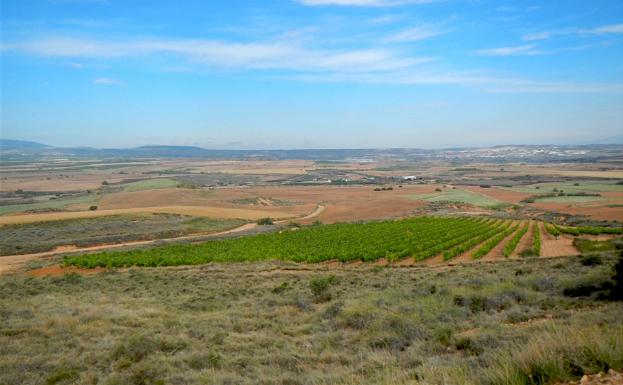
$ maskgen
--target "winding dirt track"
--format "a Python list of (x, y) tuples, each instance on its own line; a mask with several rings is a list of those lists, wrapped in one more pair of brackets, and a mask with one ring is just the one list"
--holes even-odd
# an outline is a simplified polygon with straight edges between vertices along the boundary
[[(201, 241), (239, 233), (251, 231), (258, 226), (256, 223), (248, 223), (229, 230), (208, 234), (199, 234), (170, 238), (126, 242), (114, 244), (107, 244), (80, 248), (74, 247), (60, 246), (53, 250), (44, 252), (28, 254), (4, 256), (0, 256), (0, 274), (16, 270), (31, 261), (48, 258), (61, 254), (71, 254), (114, 249), (131, 246), (142, 246), (166, 242), (172, 242), (186, 240), (191, 240)], [(320, 215), (326, 208), (322, 205), (318, 205), (315, 211), (302, 217), (293, 219), (309, 219)], [(275, 222), (279, 224), (288, 222), (290, 220), (283, 220)]]

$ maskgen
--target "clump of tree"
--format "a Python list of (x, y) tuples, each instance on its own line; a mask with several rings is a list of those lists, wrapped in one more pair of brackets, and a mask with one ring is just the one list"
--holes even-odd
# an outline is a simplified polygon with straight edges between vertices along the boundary
[(99, 208), (97, 207), (99, 206), (93, 205), (89, 207), (89, 210), (91, 211), (95, 211)]

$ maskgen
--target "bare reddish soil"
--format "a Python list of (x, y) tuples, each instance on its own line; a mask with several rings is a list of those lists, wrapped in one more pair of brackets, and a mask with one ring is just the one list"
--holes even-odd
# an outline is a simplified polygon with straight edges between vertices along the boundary
[[(566, 213), (574, 215), (584, 215), (591, 218), (599, 220), (617, 220), (621, 221), (623, 218), (623, 206), (616, 206), (619, 205), (623, 205), (623, 198), (620, 199), (602, 200), (593, 202), (579, 203), (557, 203), (537, 202), (529, 205), (546, 211), (552, 211)], [(617, 193), (602, 193), (604, 197), (614, 194), (619, 198), (621, 194)]]
[(533, 240), (533, 222), (529, 220), (528, 225), (528, 231), (524, 234), (510, 258), (519, 258), (519, 254), (523, 251), (531, 248)]
[(71, 273), (76, 273), (82, 275), (86, 275), (98, 273), (105, 271), (107, 269), (103, 268), (83, 269), (75, 267), (63, 267), (59, 265), (55, 265), (46, 267), (33, 270), (26, 272), (26, 275), (35, 277), (54, 276), (60, 276)]
[(544, 228), (544, 224), (540, 223), (539, 228), (541, 232), (541, 256), (546, 257), (568, 256), (573, 255), (580, 255), (579, 251), (573, 246), (573, 237), (562, 235), (555, 237), (547, 232)]

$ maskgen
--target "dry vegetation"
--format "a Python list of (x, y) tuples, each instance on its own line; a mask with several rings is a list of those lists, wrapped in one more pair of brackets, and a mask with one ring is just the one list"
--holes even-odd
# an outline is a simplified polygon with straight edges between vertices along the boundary
[(0, 384), (56, 383), (147, 384), (168, 383), (261, 384), (544, 384), (623, 367), (623, 306), (604, 298), (600, 288), (610, 282), (614, 258), (608, 253), (600, 255), (601, 264), (587, 264), (577, 257), (512, 261), (439, 268), (386, 268), (370, 265), (331, 268), (321, 265), (302, 265), (286, 263), (216, 264), (184, 268), (132, 269), (126, 272), (111, 271), (84, 276), (72, 273), (57, 277), (31, 278), (19, 274), (0, 278), (0, 316)]

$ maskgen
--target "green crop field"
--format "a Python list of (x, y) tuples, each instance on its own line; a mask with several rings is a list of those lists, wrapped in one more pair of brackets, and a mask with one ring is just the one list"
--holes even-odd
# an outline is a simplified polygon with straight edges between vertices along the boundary
[(604, 200), (605, 198), (598, 196), (558, 196), (554, 197), (535, 198), (535, 202), (554, 203), (574, 203), (591, 202), (595, 201)]
[(579, 193), (583, 192), (587, 193), (610, 192), (623, 192), (623, 185), (618, 185), (614, 183), (589, 183), (580, 181), (578, 182), (556, 183), (544, 183), (522, 186), (516, 186), (508, 189), (514, 191), (535, 194), (541, 194), (550, 192), (554, 189), (561, 190), (567, 193)]
[(165, 188), (176, 187), (179, 185), (179, 182), (173, 179), (165, 178), (161, 178), (159, 179), (152, 179), (133, 182), (128, 183), (122, 185), (124, 191), (129, 192), (140, 191), (145, 190)]
[(411, 198), (418, 200), (423, 200), (431, 202), (443, 202), (445, 201), (450, 202), (465, 203), (483, 207), (497, 206), (506, 203), (499, 200), (483, 195), (474, 193), (460, 189), (445, 189), (440, 192), (429, 194), (412, 195)]
[(0, 206), (0, 215), (15, 213), (33, 210), (59, 209), (63, 209), (68, 206), (76, 204), (95, 204), (101, 196), (96, 194), (89, 194), (76, 197), (53, 199), (42, 202), (19, 204), (6, 205)]
[(232, 239), (210, 241), (200, 244), (180, 244), (148, 249), (97, 253), (97, 254), (66, 257), (65, 263), (85, 267), (108, 266), (149, 266), (188, 265), (215, 262), (231, 262), (273, 260), (287, 260), (314, 263), (329, 260), (350, 261), (355, 260), (372, 261), (381, 258), (392, 260), (408, 257), (422, 260), (444, 252), (485, 234), (493, 235), (509, 222), (486, 219), (459, 218), (419, 217), (407, 220), (310, 226), (296, 231), (286, 230), (282, 232)]

